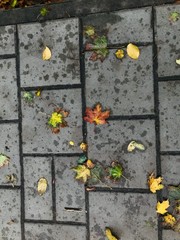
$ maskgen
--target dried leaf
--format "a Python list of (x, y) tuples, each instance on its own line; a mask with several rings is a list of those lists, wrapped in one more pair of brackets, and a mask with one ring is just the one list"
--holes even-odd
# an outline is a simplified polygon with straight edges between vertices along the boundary
[(72, 170), (76, 172), (76, 177), (74, 178), (79, 179), (81, 179), (85, 184), (89, 176), (90, 177), (91, 175), (90, 170), (84, 165), (79, 165), (76, 167), (72, 168)]
[(157, 209), (156, 212), (162, 214), (163, 215), (167, 212), (167, 208), (170, 206), (169, 201), (170, 200), (166, 200), (166, 201), (161, 202), (163, 203), (158, 202), (156, 208)]
[(162, 177), (155, 178), (154, 173), (152, 173), (149, 177), (148, 182), (150, 189), (151, 192), (156, 193), (157, 190), (160, 190), (164, 188), (164, 184), (163, 186), (161, 183), (163, 179)]
[(11, 158), (6, 155), (1, 153), (0, 156), (0, 168), (9, 164), (10, 160), (10, 159)]
[(140, 52), (139, 48), (135, 45), (131, 43), (129, 43), (127, 47), (127, 53), (130, 58), (137, 60), (139, 58)]
[(87, 167), (90, 169), (94, 168), (95, 166), (95, 164), (91, 161), (93, 160), (88, 159), (86, 163)]
[(43, 7), (42, 9), (41, 7), (40, 14), (40, 15), (44, 17), (45, 16), (48, 14), (49, 10), (45, 7)]
[(124, 58), (124, 50), (120, 49), (118, 49), (115, 53), (115, 55), (117, 59), (121, 59)]
[(102, 109), (101, 104), (97, 104), (94, 109), (92, 109), (88, 107), (86, 109), (84, 120), (90, 123), (94, 123), (96, 125), (103, 124), (107, 123), (106, 119), (109, 118), (110, 112), (111, 111), (107, 110), (103, 112), (102, 113)]
[(173, 227), (176, 223), (178, 221), (174, 218), (176, 217), (174, 217), (170, 214), (166, 214), (168, 215), (164, 216), (164, 219), (165, 225)]
[(135, 141), (131, 141), (128, 146), (127, 149), (128, 152), (132, 152), (133, 150), (137, 149), (141, 151), (144, 151), (145, 150), (145, 146), (142, 144)]
[(114, 237), (110, 229), (108, 228), (106, 228), (105, 231), (106, 236), (108, 239), (109, 240), (118, 240), (115, 236)]
[(14, 174), (9, 174), (11, 175), (6, 175), (6, 179), (7, 183), (8, 183), (12, 184), (13, 188), (16, 183), (17, 181), (17, 176)]
[(43, 177), (38, 180), (38, 185), (37, 190), (39, 195), (41, 196), (46, 192), (48, 184), (48, 181)]
[(87, 157), (84, 155), (82, 155), (82, 157), (81, 155), (77, 161), (78, 165), (81, 164), (85, 163), (87, 161)]
[(180, 65), (180, 59), (176, 59), (176, 64)]
[(85, 143), (83, 141), (80, 145), (80, 149), (85, 152), (87, 151), (88, 145)]
[(49, 60), (51, 58), (52, 54), (51, 55), (51, 50), (46, 46), (44, 50), (43, 49), (42, 58), (44, 60)]

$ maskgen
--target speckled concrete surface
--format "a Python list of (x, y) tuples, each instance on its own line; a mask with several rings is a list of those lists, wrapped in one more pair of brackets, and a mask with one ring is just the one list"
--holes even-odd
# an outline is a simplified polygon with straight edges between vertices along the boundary
[[(168, 19), (169, 15), (172, 11), (180, 11), (179, 6), (164, 5), (159, 7), (149, 7), (83, 16), (81, 20), (77, 17), (49, 20), (42, 22), (29, 22), (12, 26), (0, 27), (0, 152), (5, 154), (11, 158), (10, 164), (0, 169), (0, 240), (105, 240), (105, 227), (109, 227), (123, 240), (178, 240), (178, 234), (161, 228), (156, 211), (157, 196), (149, 192), (147, 182), (148, 175), (153, 171), (164, 178), (164, 183), (174, 185), (179, 183), (180, 159), (180, 107), (179, 103), (180, 95), (180, 67), (174, 62), (179, 56), (179, 22), (170, 23)], [(108, 166), (117, 159), (123, 166), (123, 176), (119, 182), (112, 182), (108, 179), (105, 184), (101, 182), (97, 184), (85, 186), (74, 179), (75, 175), (71, 168), (77, 165), (77, 161), (82, 152), (78, 145), (84, 140), (88, 142), (87, 157)], [(86, 51), (82, 48), (87, 40), (83, 35), (83, 26), (90, 24), (96, 27), (98, 34), (106, 34), (108, 38), (108, 45), (110, 53), (103, 63), (89, 61), (91, 51)], [(96, 126), (83, 122), (85, 106), (92, 107), (98, 102), (102, 103), (103, 108), (111, 110), (110, 119), (106, 125)], [(60, 134), (52, 134), (51, 130), (47, 125), (48, 118), (56, 106), (62, 107), (71, 114), (66, 118), (69, 127), (61, 129)], [(125, 48), (129, 41), (139, 46), (141, 52), (139, 60), (132, 60), (127, 57), (120, 61), (113, 55), (119, 46)], [(144, 143), (145, 151), (127, 152), (127, 145), (132, 139)], [(40, 177), (45, 177), (48, 182), (47, 192), (40, 197), (37, 192), (37, 183)], [(44, 46), (48, 46), (52, 51), (52, 59), (44, 62), (41, 57)], [(17, 182), (14, 187), (6, 182), (6, 174), (16, 174)], [(33, 93), (34, 97), (32, 103), (27, 103), (23, 97), (25, 91)], [(38, 87), (43, 87), (41, 97), (34, 96)], [(74, 141), (74, 146), (69, 146), (69, 141)]]

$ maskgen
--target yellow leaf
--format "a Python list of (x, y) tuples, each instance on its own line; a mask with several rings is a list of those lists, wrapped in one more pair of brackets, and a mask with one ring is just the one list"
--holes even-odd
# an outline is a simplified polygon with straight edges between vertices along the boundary
[(127, 54), (128, 54), (130, 58), (137, 60), (139, 58), (140, 52), (139, 48), (135, 45), (131, 43), (129, 43), (127, 47)]
[(74, 141), (69, 141), (69, 145), (72, 146), (76, 145), (75, 144)]
[(161, 177), (155, 178), (154, 173), (152, 173), (149, 177), (148, 182), (150, 189), (151, 192), (156, 193), (157, 190), (159, 190), (163, 189), (164, 185), (159, 183), (163, 182), (161, 181), (164, 179)]
[(37, 190), (39, 195), (41, 196), (42, 195), (46, 192), (48, 184), (47, 180), (43, 177), (39, 179), (38, 182), (38, 186)]
[(41, 95), (42, 90), (41, 89), (37, 89), (37, 91), (35, 93), (36, 96), (38, 97), (42, 96)]
[(81, 180), (85, 183), (87, 181), (88, 177), (89, 177), (91, 176), (90, 171), (85, 165), (79, 165), (76, 167), (72, 168), (72, 170), (73, 170), (77, 173), (75, 178), (78, 179), (83, 179)]
[(166, 209), (170, 206), (169, 201), (170, 200), (166, 200), (166, 201), (161, 202), (163, 203), (158, 202), (156, 208), (157, 209), (156, 212), (162, 214), (162, 215), (166, 213), (168, 211)]
[(122, 49), (118, 49), (115, 53), (115, 55), (118, 59), (122, 59), (124, 56), (124, 51)]
[(51, 55), (51, 50), (46, 46), (44, 50), (43, 49), (42, 58), (44, 60), (49, 60), (50, 59), (52, 54)]
[(90, 169), (94, 168), (95, 165), (89, 158), (86, 163), (87, 167)]
[(87, 151), (88, 145), (85, 143), (83, 141), (80, 145), (80, 149), (85, 152)]
[(106, 236), (108, 239), (109, 240), (118, 240), (114, 235), (113, 237), (111, 230), (108, 228), (106, 228), (105, 231)]
[(175, 216), (174, 218), (171, 214), (166, 214), (168, 215), (164, 216), (164, 221), (166, 224), (171, 226), (172, 227), (176, 224), (177, 220), (176, 222)]
[(180, 59), (176, 59), (176, 64), (180, 65)]

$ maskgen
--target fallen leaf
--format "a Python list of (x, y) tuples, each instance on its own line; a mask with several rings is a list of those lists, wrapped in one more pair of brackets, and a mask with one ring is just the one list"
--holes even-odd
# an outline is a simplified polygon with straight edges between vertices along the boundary
[(41, 89), (37, 89), (37, 91), (35, 93), (36, 96), (39, 97), (41, 96), (42, 90)]
[(105, 172), (103, 168), (100, 164), (96, 164), (94, 168), (91, 169), (91, 177), (88, 181), (89, 184), (95, 184), (101, 182), (102, 184), (102, 179), (104, 178), (105, 174)]
[(78, 165), (80, 164), (80, 165), (86, 162), (87, 160), (87, 159), (86, 155), (82, 155), (82, 157), (81, 155), (77, 161)]
[(38, 185), (37, 190), (39, 195), (41, 196), (46, 192), (48, 184), (48, 181), (43, 177), (38, 180)]
[(40, 14), (40, 15), (44, 17), (45, 16), (48, 14), (49, 10), (45, 7), (43, 7), (42, 9), (41, 7)]
[(106, 228), (105, 231), (106, 236), (108, 239), (109, 240), (118, 240), (115, 236), (114, 237), (110, 229), (108, 228)]
[(176, 232), (180, 233), (180, 218), (173, 227), (173, 230)]
[(157, 190), (160, 190), (164, 188), (164, 185), (162, 184), (161, 183), (163, 179), (162, 177), (155, 178), (154, 173), (153, 172), (149, 177), (148, 182), (150, 189), (151, 192), (156, 193)]
[(139, 48), (135, 45), (131, 43), (129, 43), (127, 47), (127, 53), (130, 58), (137, 60), (139, 58), (140, 52)]
[(95, 166), (95, 164), (91, 161), (93, 160), (88, 159), (86, 163), (87, 167), (90, 169), (94, 168)]
[(175, 11), (176, 12), (171, 12), (169, 16), (169, 20), (172, 22), (175, 22), (179, 20), (180, 16), (180, 14), (179, 13)]
[(176, 59), (176, 64), (180, 65), (180, 59)]
[(0, 168), (9, 164), (10, 160), (10, 159), (11, 158), (6, 155), (1, 153), (0, 156)]
[(86, 109), (84, 120), (90, 123), (94, 123), (96, 125), (104, 124), (107, 123), (106, 119), (109, 118), (110, 112), (111, 111), (107, 110), (103, 112), (102, 113), (102, 109), (101, 104), (97, 104), (94, 109), (92, 109), (88, 107)]
[(120, 49), (118, 49), (115, 53), (116, 58), (118, 59), (122, 59), (124, 56), (124, 50)]
[(59, 125), (60, 124), (63, 122), (63, 118), (62, 114), (56, 112), (52, 112), (51, 116), (48, 121), (48, 125), (54, 128), (57, 128)]
[(123, 169), (120, 163), (114, 162), (113, 162), (111, 166), (111, 167), (108, 168), (110, 178), (114, 180), (119, 180), (122, 176), (123, 173)]
[(167, 189), (168, 189), (168, 198), (170, 201), (179, 200), (180, 198), (180, 185), (178, 186), (173, 186), (169, 185)]
[(88, 178), (89, 177), (91, 176), (90, 171), (85, 165), (79, 165), (76, 167), (72, 168), (72, 170), (76, 172), (76, 177), (74, 178), (79, 179), (81, 179), (85, 184)]
[(85, 152), (87, 151), (88, 145), (85, 143), (83, 141), (80, 145), (80, 149)]
[(164, 220), (165, 224), (170, 226), (173, 227), (176, 223), (177, 222), (175, 218), (176, 217), (174, 217), (170, 214), (166, 214), (168, 215), (164, 216)]
[(144, 151), (145, 149), (144, 145), (135, 141), (131, 141), (128, 145), (127, 150), (128, 152), (132, 152), (133, 150), (137, 149), (141, 151)]
[(12, 0), (10, 6), (13, 8), (15, 8), (17, 4), (17, 0)]
[(72, 146), (76, 145), (75, 144), (74, 141), (69, 141), (69, 145)]
[(32, 103), (34, 98), (34, 97), (33, 93), (29, 92), (24, 92), (23, 95), (23, 99), (28, 103)]
[(44, 50), (43, 49), (42, 58), (44, 60), (49, 60), (51, 58), (52, 54), (51, 55), (51, 50), (46, 46)]
[(163, 203), (159, 202), (157, 203), (156, 210), (157, 208), (156, 212), (162, 214), (163, 215), (168, 211), (166, 209), (170, 206), (169, 201), (170, 200), (166, 200), (166, 201), (161, 202)]
[(6, 179), (7, 183), (8, 183), (12, 184), (13, 188), (16, 183), (17, 181), (17, 176), (14, 174), (9, 174), (11, 175), (6, 175)]
[(84, 31), (85, 34), (89, 37), (91, 37), (95, 35), (95, 28), (93, 26), (89, 25), (90, 26), (85, 26)]

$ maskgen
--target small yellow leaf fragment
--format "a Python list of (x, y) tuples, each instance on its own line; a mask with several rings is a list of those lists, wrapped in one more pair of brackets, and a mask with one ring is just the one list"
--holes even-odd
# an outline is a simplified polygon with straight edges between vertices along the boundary
[(35, 93), (36, 96), (39, 97), (41, 96), (42, 90), (41, 89), (37, 89), (37, 91)]
[(164, 216), (164, 222), (168, 225), (172, 227), (176, 224), (177, 220), (174, 218), (176, 217), (174, 217), (170, 214), (166, 214), (168, 215)]
[(135, 141), (131, 141), (128, 146), (127, 149), (128, 152), (132, 152), (133, 150), (137, 149), (141, 151), (144, 151), (145, 150), (145, 146), (142, 144)]
[(106, 228), (105, 231), (106, 236), (108, 240), (118, 240), (114, 235), (113, 237), (111, 230), (108, 228)]
[(69, 145), (72, 146), (76, 145), (75, 144), (74, 141), (69, 141)]
[(129, 43), (127, 47), (127, 53), (130, 58), (137, 60), (139, 58), (140, 52), (139, 48), (135, 45), (131, 43)]
[(43, 177), (38, 180), (38, 185), (37, 190), (39, 195), (41, 196), (46, 192), (48, 184), (47, 180)]
[(118, 49), (115, 53), (116, 58), (118, 59), (122, 59), (124, 56), (124, 50), (120, 49)]
[(90, 169), (94, 168), (95, 166), (95, 164), (91, 161), (93, 160), (88, 159), (86, 163), (87, 167)]
[(88, 145), (85, 143), (83, 141), (80, 145), (80, 149), (85, 152), (87, 151)]
[(161, 183), (163, 179), (162, 177), (155, 178), (154, 173), (152, 173), (149, 177), (148, 182), (150, 189), (151, 192), (156, 193), (157, 190), (159, 190), (163, 189), (164, 185), (162, 184)]
[(166, 209), (170, 206), (169, 201), (170, 200), (166, 200), (166, 201), (161, 202), (163, 203), (159, 202), (157, 203), (156, 210), (157, 208), (156, 212), (162, 214), (163, 215), (168, 211)]
[(46, 46), (44, 50), (43, 49), (42, 58), (44, 60), (49, 60), (51, 58), (52, 54), (51, 55), (51, 50)]
[(180, 59), (176, 59), (176, 64), (180, 65)]

